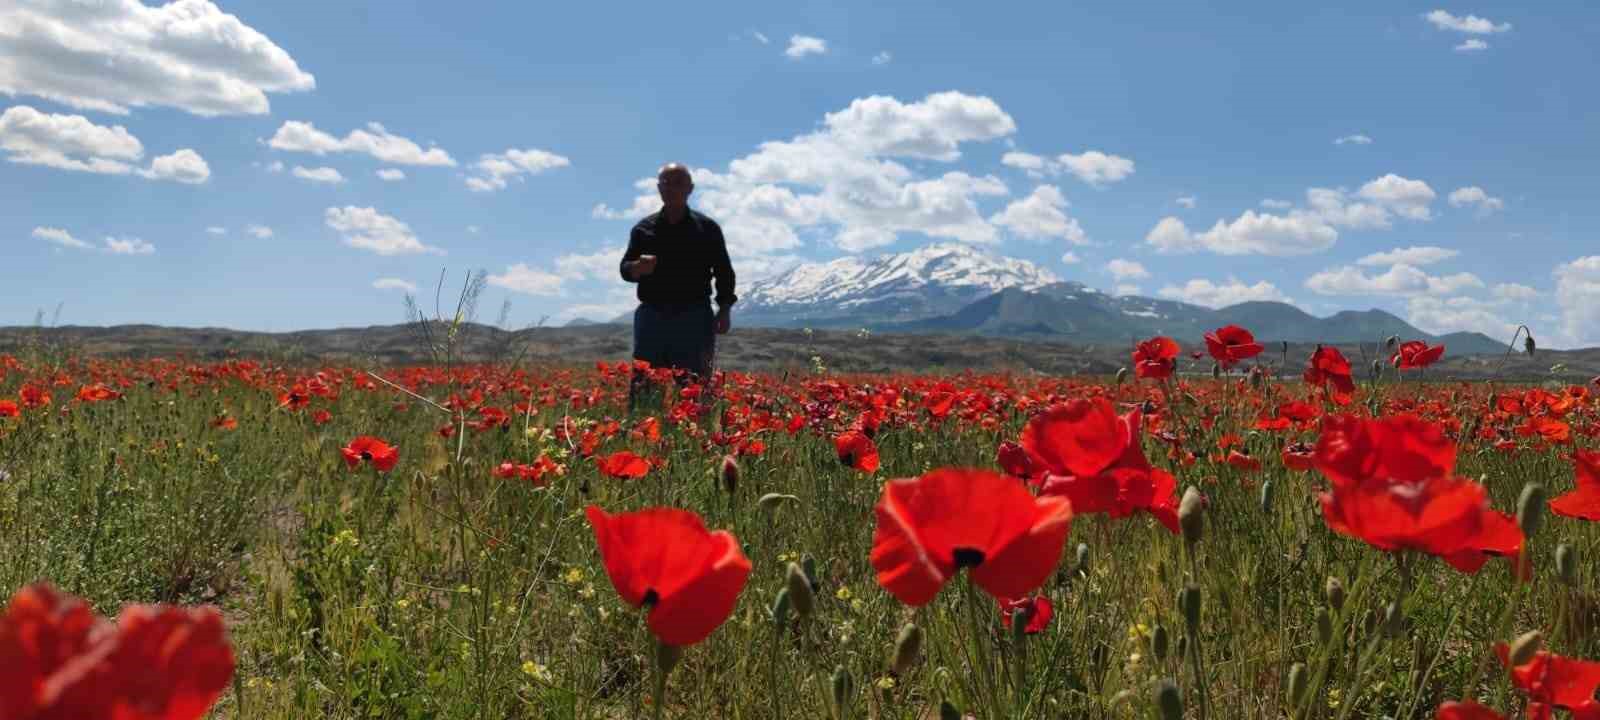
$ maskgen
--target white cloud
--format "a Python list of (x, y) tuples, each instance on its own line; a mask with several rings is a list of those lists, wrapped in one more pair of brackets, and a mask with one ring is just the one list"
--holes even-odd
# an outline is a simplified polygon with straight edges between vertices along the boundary
[(1484, 283), (1476, 276), (1465, 272), (1435, 277), (1411, 265), (1397, 262), (1382, 274), (1370, 275), (1353, 266), (1343, 266), (1316, 273), (1306, 280), (1305, 286), (1318, 294), (1327, 295), (1376, 295), (1399, 296), (1433, 295), (1438, 296), (1450, 295), (1469, 288), (1484, 288)]
[(1310, 254), (1326, 250), (1334, 245), (1338, 236), (1337, 231), (1316, 217), (1303, 214), (1283, 216), (1256, 213), (1252, 210), (1247, 210), (1232, 222), (1220, 220), (1208, 231), (1193, 234), (1179, 218), (1165, 217), (1147, 234), (1145, 242), (1163, 253), (1183, 253), (1203, 250), (1222, 255), (1260, 254), (1274, 256), (1286, 256)]
[(424, 253), (444, 254), (444, 250), (423, 244), (413, 233), (407, 224), (393, 217), (382, 214), (371, 207), (346, 206), (342, 208), (327, 208), (325, 212), (325, 222), (327, 226), (341, 233), (345, 244), (356, 248), (369, 250), (383, 256)]
[(397, 289), (412, 293), (416, 292), (417, 288), (416, 284), (408, 281), (396, 278), (380, 278), (372, 283), (372, 288), (383, 290)]
[(81, 115), (46, 114), (28, 106), (12, 106), (0, 115), (0, 146), (11, 163), (41, 165), (65, 170), (109, 174), (129, 174), (134, 168), (130, 163), (140, 160), (144, 151), (141, 142), (120, 125), (109, 127), (96, 125)]
[(1068, 204), (1059, 189), (1052, 185), (1040, 185), (1027, 197), (1013, 201), (1002, 211), (990, 217), (989, 222), (1009, 230), (1019, 237), (1033, 239), (1062, 238), (1073, 245), (1082, 245), (1088, 243), (1088, 238), (1076, 219), (1067, 216), (1064, 209)]
[(149, 179), (170, 180), (186, 184), (203, 184), (210, 178), (209, 164), (193, 149), (183, 148), (169, 155), (154, 158), (149, 169), (140, 171), (140, 175)]
[(873, 96), (854, 100), (846, 109), (824, 116), (830, 138), (857, 152), (880, 156), (899, 156), (951, 162), (961, 157), (957, 146), (963, 142), (997, 139), (1015, 132), (1015, 123), (992, 99), (953, 92), (942, 92), (927, 96), (922, 101), (908, 104), (888, 96)]
[(1510, 31), (1513, 26), (1509, 23), (1503, 23), (1497, 24), (1485, 18), (1481, 18), (1470, 14), (1464, 17), (1457, 17), (1442, 9), (1436, 9), (1423, 17), (1438, 29), (1471, 34), (1490, 34)]
[(1150, 275), (1146, 268), (1138, 262), (1120, 258), (1116, 258), (1107, 262), (1105, 269), (1118, 282), (1129, 280), (1148, 279)]
[(618, 246), (604, 248), (590, 254), (568, 254), (557, 257), (554, 262), (555, 271), (566, 279), (608, 279), (616, 275), (625, 248)]
[(1492, 288), (1493, 295), (1499, 300), (1509, 302), (1526, 302), (1537, 298), (1540, 294), (1537, 290), (1529, 286), (1517, 283), (1499, 283)]
[(465, 179), (469, 189), (478, 192), (490, 192), (508, 187), (507, 178), (514, 178), (521, 180), (523, 176), (537, 175), (548, 170), (570, 166), (570, 161), (566, 157), (538, 149), (521, 150), (513, 148), (499, 154), (483, 154), (473, 166), (478, 174)]
[(841, 250), (848, 253), (859, 253), (867, 250), (892, 244), (896, 239), (895, 233), (881, 228), (871, 227), (846, 227), (834, 236), (832, 243)]
[(1078, 155), (1062, 154), (1056, 159), (1064, 169), (1090, 185), (1097, 186), (1122, 181), (1135, 172), (1135, 165), (1131, 159), (1091, 150)]
[(108, 253), (127, 255), (149, 255), (155, 253), (155, 246), (138, 238), (121, 238), (105, 237), (104, 242), (104, 248)]
[(1456, 208), (1476, 207), (1479, 216), (1486, 216), (1504, 208), (1504, 201), (1500, 198), (1490, 196), (1482, 188), (1475, 186), (1468, 186), (1457, 189), (1449, 194), (1448, 198), (1449, 204)]
[(1454, 332), (1480, 332), (1498, 340), (1508, 341), (1517, 324), (1507, 321), (1501, 314), (1502, 310), (1494, 304), (1463, 296), (1451, 297), (1417, 296), (1407, 300), (1407, 320), (1420, 329), (1433, 334), (1444, 334)]
[(1351, 144), (1364, 145), (1370, 144), (1373, 142), (1372, 138), (1364, 134), (1351, 134), (1334, 139), (1334, 144), (1339, 145)]
[(749, 32), (753, 38), (763, 45), (770, 44), (770, 39), (764, 34), (758, 31), (752, 30)]
[(825, 39), (797, 34), (792, 35), (785, 53), (789, 57), (793, 59), (800, 59), (812, 54), (819, 55), (827, 53), (828, 49)]
[(406, 178), (404, 171), (397, 168), (383, 168), (376, 171), (375, 175), (382, 180), (388, 182), (402, 181)]
[(1284, 294), (1270, 282), (1260, 281), (1251, 286), (1231, 277), (1224, 283), (1214, 283), (1207, 279), (1192, 279), (1182, 285), (1168, 285), (1158, 291), (1158, 296), (1212, 308), (1220, 308), (1251, 301), (1271, 301), (1293, 303), (1292, 299)]
[(1563, 328), (1567, 336), (1577, 345), (1586, 346), (1600, 345), (1600, 255), (1590, 255), (1557, 266), (1553, 273), (1556, 279), (1555, 296), (1560, 309)]
[(467, 231), (472, 234), (478, 234), (480, 231), (480, 227), (476, 225), (468, 225), (466, 228)]
[(561, 295), (563, 288), (563, 278), (558, 275), (530, 267), (523, 262), (507, 267), (505, 272), (498, 274), (492, 274), (487, 277), (488, 284), (515, 292), (541, 296), (550, 296)]
[(1477, 38), (1470, 38), (1452, 48), (1458, 52), (1474, 52), (1486, 50), (1489, 46), (1485, 41)]
[(1358, 229), (1387, 229), (1392, 227), (1391, 213), (1385, 206), (1375, 203), (1352, 201), (1345, 189), (1309, 188), (1306, 193), (1308, 209), (1295, 212), (1310, 215), (1330, 225)]
[(1429, 206), (1436, 197), (1436, 193), (1423, 181), (1409, 179), (1390, 173), (1362, 185), (1358, 193), (1362, 197), (1373, 201), (1403, 217), (1415, 220), (1429, 220), (1431, 216)]
[(214, 236), (223, 236), (227, 234), (227, 230), (225, 227), (215, 226), (206, 227), (206, 232)]
[(296, 164), (291, 171), (293, 176), (315, 183), (324, 184), (340, 184), (345, 182), (345, 178), (334, 168), (328, 167), (307, 168)]
[(885, 50), (873, 55), (872, 62), (875, 65), (884, 65), (890, 63), (892, 60), (892, 55), (889, 51)]
[(1140, 294), (1140, 287), (1135, 284), (1117, 284), (1113, 290), (1113, 294), (1120, 296), (1133, 296)]
[(291, 56), (265, 36), (207, 0), (180, 0), (150, 8), (138, 0), (104, 0), (97, 2), (8, 2), (0, 12), (0, 94), (37, 96), (80, 109), (125, 114), (133, 107), (160, 106), (177, 108), (196, 115), (263, 114), (269, 111), (267, 93), (305, 91), (315, 88), (314, 76), (301, 70)]
[(1259, 203), (1262, 207), (1270, 209), (1287, 209), (1293, 206), (1293, 203), (1288, 201), (1273, 199), (1264, 199)]
[(1403, 248), (1397, 248), (1391, 251), (1369, 254), (1356, 261), (1356, 264), (1366, 266), (1385, 266), (1399, 264), (1422, 266), (1433, 264), (1458, 256), (1460, 251), (1436, 246), (1414, 246)]
[(1197, 205), (1197, 198), (1193, 196), (1183, 196), (1176, 199), (1175, 203), (1187, 209), (1194, 209)]
[(1073, 264), (1078, 264), (1081, 262), (1081, 258), (1075, 253), (1070, 250), (1062, 255), (1060, 260), (1062, 264), (1072, 265)]
[(92, 247), (89, 243), (73, 237), (69, 232), (63, 229), (48, 227), (35, 227), (31, 234), (33, 238), (43, 239), (62, 246), (80, 249), (87, 249)]
[(269, 147), (282, 151), (311, 153), (320, 156), (332, 153), (362, 153), (391, 164), (431, 166), (455, 166), (456, 162), (444, 149), (435, 147), (425, 150), (412, 140), (390, 133), (381, 123), (369, 122), (365, 129), (355, 129), (341, 139), (314, 127), (313, 123), (297, 121), (286, 121), (268, 142)]
[(1047, 165), (1047, 161), (1044, 157), (1029, 153), (1017, 151), (1010, 151), (1003, 154), (1001, 160), (1003, 165), (1024, 170), (1032, 177), (1042, 177)]
[(274, 234), (271, 228), (260, 225), (250, 225), (245, 229), (248, 233), (258, 239), (267, 239), (273, 237)]

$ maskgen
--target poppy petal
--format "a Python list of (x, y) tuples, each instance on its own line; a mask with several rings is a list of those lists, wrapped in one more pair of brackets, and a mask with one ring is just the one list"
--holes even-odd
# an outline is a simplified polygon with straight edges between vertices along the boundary
[(705, 639), (730, 616), (752, 569), (751, 564), (732, 535), (724, 531), (710, 533), (714, 548), (715, 558), (707, 569), (673, 593), (663, 596), (648, 617), (648, 624), (654, 634), (666, 645), (691, 645)]
[(1027, 532), (999, 549), (970, 572), (974, 582), (997, 598), (1020, 597), (1037, 590), (1048, 578), (1058, 565), (1070, 526), (1072, 512), (1070, 502), (1062, 498), (1040, 497), (1036, 505), (1037, 518)]
[(1055, 405), (1029, 421), (1020, 438), (1024, 448), (1055, 475), (1094, 476), (1113, 463), (1123, 452), (1128, 441), (1127, 430), (1122, 425), (1109, 400), (1101, 398), (1075, 400), (1069, 403)]

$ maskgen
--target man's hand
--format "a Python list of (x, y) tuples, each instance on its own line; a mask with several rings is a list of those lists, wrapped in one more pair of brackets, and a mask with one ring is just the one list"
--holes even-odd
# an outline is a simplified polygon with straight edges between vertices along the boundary
[(657, 264), (657, 256), (653, 255), (641, 255), (638, 259), (634, 260), (631, 265), (631, 274), (636, 279), (652, 274)]
[(731, 310), (729, 306), (723, 306), (718, 311), (715, 319), (714, 332), (719, 335), (728, 333), (731, 327)]

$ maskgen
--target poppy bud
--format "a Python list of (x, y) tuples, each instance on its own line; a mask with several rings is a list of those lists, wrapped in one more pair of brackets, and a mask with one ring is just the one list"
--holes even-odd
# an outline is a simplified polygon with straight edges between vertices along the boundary
[(1399, 339), (1397, 335), (1391, 335), (1386, 339), (1385, 344), (1387, 349), (1392, 350), (1397, 346)]
[(1529, 482), (1524, 485), (1518, 499), (1516, 519), (1525, 536), (1531, 539), (1542, 525), (1546, 503), (1546, 492), (1541, 484)]
[(1308, 687), (1309, 682), (1307, 666), (1303, 663), (1296, 662), (1290, 668), (1287, 681), (1288, 697), (1291, 705), (1298, 706), (1303, 698)]
[(832, 697), (835, 707), (842, 717), (854, 690), (853, 679), (843, 665), (836, 667), (831, 679)]
[(723, 488), (730, 496), (734, 494), (738, 483), (740, 471), (737, 463), (735, 459), (732, 455), (725, 455), (722, 462), (721, 471), (721, 479)]
[(1186, 623), (1191, 633), (1197, 628), (1200, 619), (1201, 601), (1201, 591), (1197, 586), (1190, 584), (1180, 590), (1178, 596), (1178, 604)]
[(1164, 625), (1159, 624), (1153, 629), (1151, 640), (1151, 651), (1153, 656), (1159, 662), (1164, 660), (1167, 655), (1169, 640), (1168, 633)]
[(1332, 639), (1332, 619), (1327, 607), (1319, 607), (1316, 611), (1315, 618), (1318, 642), (1325, 645)]
[(789, 591), (786, 588), (779, 591), (770, 610), (771, 618), (775, 626), (781, 629), (787, 624), (791, 603)]
[(1156, 700), (1161, 720), (1183, 720), (1183, 705), (1179, 689), (1171, 679), (1163, 679), (1158, 685), (1156, 692)]
[(1341, 611), (1344, 605), (1346, 594), (1341, 581), (1336, 577), (1329, 576), (1325, 584), (1325, 598), (1329, 607), (1335, 612)]
[(1381, 377), (1383, 372), (1383, 364), (1381, 359), (1374, 359), (1371, 365), (1373, 377)]
[(1076, 546), (1075, 555), (1075, 567), (1078, 572), (1087, 575), (1089, 563), (1089, 549), (1086, 543), (1080, 543)]
[(802, 558), (801, 563), (801, 567), (804, 572), (805, 576), (809, 581), (811, 590), (815, 593), (820, 591), (820, 584), (816, 568), (816, 561), (814, 557), (809, 554), (805, 554)]
[(1401, 636), (1406, 624), (1404, 615), (1396, 602), (1391, 602), (1384, 608), (1382, 630), (1388, 638), (1395, 638)]
[(939, 716), (940, 720), (963, 720), (960, 711), (948, 701), (941, 701), (939, 712)]
[(1115, 374), (1115, 381), (1117, 385), (1121, 385), (1126, 381), (1128, 374), (1128, 369), (1125, 367), (1120, 367)]
[(1280, 341), (1280, 348), (1282, 354), (1287, 354), (1289, 347), (1287, 341)]
[(1259, 367), (1253, 367), (1249, 375), (1249, 378), (1252, 388), (1259, 389), (1265, 380), (1265, 372), (1261, 371)]
[(1535, 355), (1536, 345), (1534, 338), (1533, 338), (1530, 333), (1525, 336), (1524, 345), (1525, 352), (1531, 357)]
[(918, 659), (922, 640), (922, 633), (919, 627), (909, 622), (900, 631), (897, 637), (894, 656), (891, 668), (895, 675), (902, 675), (909, 671)]
[(762, 496), (758, 501), (758, 505), (760, 509), (769, 513), (775, 511), (777, 507), (786, 501), (798, 501), (798, 496), (775, 493), (769, 493)]
[(1275, 485), (1271, 479), (1263, 481), (1259, 491), (1259, 503), (1261, 511), (1265, 514), (1271, 514), (1273, 504)]
[(1180, 502), (1178, 514), (1182, 535), (1186, 543), (1192, 546), (1200, 540), (1203, 534), (1204, 526), (1204, 499), (1198, 490), (1191, 485), (1185, 491)]
[(798, 564), (792, 562), (788, 564), (786, 580), (786, 588), (791, 602), (798, 616), (802, 618), (809, 616), (814, 608), (814, 596), (809, 579)]
[(1518, 667), (1531, 661), (1542, 648), (1542, 635), (1539, 631), (1535, 630), (1520, 635), (1511, 643), (1509, 651), (1509, 664), (1513, 667)]
[(1574, 548), (1570, 544), (1562, 543), (1555, 550), (1555, 564), (1558, 577), (1562, 583), (1571, 586), (1576, 585), (1576, 560)]
[(655, 660), (657, 668), (665, 675), (670, 675), (683, 654), (683, 646), (665, 644), (657, 641), (655, 648)]
[(1222, 369), (1219, 363), (1213, 363), (1211, 370), (1211, 374), (1214, 379), (1219, 379), (1222, 374)]

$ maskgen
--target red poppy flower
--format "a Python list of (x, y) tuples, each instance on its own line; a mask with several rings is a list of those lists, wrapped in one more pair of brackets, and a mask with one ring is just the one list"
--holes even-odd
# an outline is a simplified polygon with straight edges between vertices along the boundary
[(332, 420), (331, 412), (325, 409), (319, 409), (312, 414), (312, 419), (314, 424), (321, 425), (328, 423)]
[(1600, 451), (1576, 450), (1571, 458), (1574, 464), (1576, 489), (1549, 501), (1549, 507), (1553, 513), (1564, 516), (1600, 522)]
[(1261, 469), (1261, 462), (1255, 458), (1238, 450), (1230, 450), (1226, 459), (1227, 464), (1236, 469), (1246, 472), (1254, 472)]
[(1448, 701), (1441, 704), (1437, 710), (1436, 720), (1505, 720), (1505, 716), (1491, 709), (1472, 701), (1459, 702)]
[(1178, 533), (1176, 480), (1169, 472), (1151, 466), (1143, 453), (1140, 431), (1141, 412), (1136, 409), (1119, 418), (1109, 399), (1093, 397), (1056, 405), (1031, 419), (1022, 432), (1021, 443), (1030, 456), (1032, 471), (1043, 479), (1042, 494), (1069, 497), (1075, 514), (1105, 513), (1120, 519), (1140, 510), (1151, 514), (1172, 532)]
[(15, 401), (5, 400), (0, 400), (0, 418), (11, 417), (18, 417), (20, 414), (20, 409), (18, 405)]
[(119, 399), (122, 394), (102, 384), (97, 383), (81, 386), (77, 394), (77, 399), (84, 402), (96, 402)]
[(1281, 459), (1286, 468), (1291, 470), (1304, 472), (1314, 468), (1314, 458), (1312, 446), (1302, 443), (1294, 443), (1285, 447), (1281, 452)]
[(368, 462), (381, 472), (389, 472), (398, 462), (398, 447), (389, 445), (380, 439), (370, 436), (358, 436), (341, 450), (348, 467), (355, 470), (363, 461)]
[(1513, 684), (1529, 696), (1531, 701), (1581, 713), (1575, 717), (1600, 717), (1600, 702), (1595, 699), (1596, 690), (1600, 690), (1600, 663), (1555, 655), (1547, 651), (1540, 650), (1527, 663), (1514, 667), (1509, 666), (1509, 647), (1505, 642), (1496, 644), (1495, 651), (1501, 663), (1509, 668)]
[(1228, 325), (1205, 334), (1204, 339), (1209, 353), (1223, 369), (1228, 369), (1239, 362), (1257, 355), (1263, 351), (1263, 346), (1256, 342), (1251, 332), (1236, 325)]
[(1409, 341), (1402, 343), (1390, 359), (1391, 364), (1400, 369), (1409, 369), (1422, 368), (1432, 364), (1441, 358), (1445, 351), (1444, 345), (1430, 347), (1422, 341)]
[(238, 425), (237, 419), (226, 415), (222, 415), (214, 419), (211, 424), (214, 428), (225, 431), (231, 431), (236, 429)]
[(1027, 624), (1024, 629), (1025, 634), (1037, 634), (1046, 629), (1053, 617), (1053, 605), (1049, 599), (1042, 595), (1038, 595), (1019, 599), (1004, 599), (1000, 601), (1002, 624), (1009, 629), (1013, 621), (1013, 616), (1024, 611), (1029, 612)]
[(1355, 389), (1348, 360), (1337, 349), (1330, 346), (1319, 346), (1312, 356), (1304, 375), (1305, 382), (1323, 388), (1337, 404), (1343, 405), (1348, 404)]
[(136, 720), (196, 720), (205, 714), (231, 680), (235, 666), (234, 655), (226, 639), (221, 616), (214, 608), (183, 608), (168, 606), (127, 606), (115, 624), (97, 618), (87, 604), (42, 584), (21, 589), (11, 600), (0, 623), (0, 717), (39, 720), (97, 718)]
[(46, 390), (30, 384), (22, 386), (19, 391), (19, 397), (23, 407), (31, 409), (49, 405), (52, 400), (51, 394)]
[(1179, 344), (1169, 337), (1158, 336), (1139, 343), (1132, 354), (1136, 377), (1140, 378), (1163, 379), (1170, 377), (1175, 369), (1176, 358), (1180, 352)]
[(942, 419), (949, 415), (957, 395), (948, 391), (935, 391), (925, 396), (923, 404), (929, 414), (936, 419)]
[(916, 478), (889, 480), (875, 509), (877, 521), (870, 558), (880, 584), (904, 604), (915, 607), (927, 604), (956, 572), (967, 567), (972, 581), (997, 599), (1023, 597), (1040, 587), (1058, 564), (1073, 514), (1068, 500), (1058, 497), (1034, 497), (1022, 484), (1003, 475), (983, 470), (940, 468)]
[(869, 473), (875, 472), (879, 466), (879, 453), (873, 441), (862, 432), (857, 430), (848, 430), (835, 437), (834, 442), (836, 454), (841, 463), (857, 470)]
[(708, 532), (699, 516), (689, 511), (665, 507), (611, 515), (592, 504), (586, 510), (607, 575), (624, 602), (635, 608), (645, 607), (648, 611), (647, 624), (655, 636), (666, 645), (691, 645), (706, 638), (729, 617), (750, 573), (751, 564), (733, 535), (725, 531)]
[(1010, 441), (1004, 441), (997, 446), (997, 462), (1008, 475), (1023, 479), (1032, 479), (1032, 463), (1026, 450), (1018, 443)]
[(642, 477), (651, 470), (647, 460), (629, 451), (619, 451), (604, 457), (598, 457), (594, 460), (601, 473), (609, 477), (621, 479), (634, 479)]

